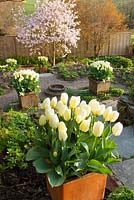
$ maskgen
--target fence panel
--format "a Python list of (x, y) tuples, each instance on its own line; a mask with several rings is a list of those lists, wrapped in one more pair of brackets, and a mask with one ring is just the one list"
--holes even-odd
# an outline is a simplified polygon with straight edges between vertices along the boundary
[(16, 54), (15, 45), (16, 41), (14, 36), (0, 36), (0, 59), (4, 59), (15, 56)]
[[(128, 49), (130, 45), (130, 41), (131, 33), (129, 32), (120, 32), (122, 33), (117, 33), (113, 35), (111, 35), (109, 39), (102, 49), (100, 55), (121, 55), (125, 56), (129, 54)], [(28, 49), (24, 47), (24, 45), (20, 43), (18, 43), (15, 36), (0, 36), (0, 59), (4, 59), (15, 56), (29, 56), (30, 54), (29, 50)], [(86, 41), (82, 39), (79, 42), (78, 40), (78, 44), (77, 48), (72, 48), (72, 52), (71, 55), (76, 56), (93, 56), (93, 45), (90, 41)], [(45, 56), (45, 51), (44, 54)]]

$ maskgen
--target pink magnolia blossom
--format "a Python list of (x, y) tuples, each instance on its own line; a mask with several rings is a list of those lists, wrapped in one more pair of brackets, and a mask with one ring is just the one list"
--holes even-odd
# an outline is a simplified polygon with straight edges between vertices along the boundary
[[(17, 36), (17, 40), (22, 43), (31, 50), (37, 48), (37, 50), (41, 49), (44, 44), (47, 44), (54, 45), (54, 55), (57, 54), (62, 49), (64, 53), (66, 53), (70, 52), (71, 47), (77, 47), (77, 42), (80, 38), (80, 30), (78, 27), (79, 23), (77, 15), (77, 12), (74, 10), (76, 5), (74, 1), (70, 0), (71, 1), (66, 2), (63, 0), (54, 0), (52, 1), (46, 1), (43, 3), (38, 5), (36, 8), (35, 12), (31, 15), (27, 16), (29, 17), (23, 16), (21, 19), (21, 23), (16, 23)], [(20, 13), (21, 14), (22, 10)]]

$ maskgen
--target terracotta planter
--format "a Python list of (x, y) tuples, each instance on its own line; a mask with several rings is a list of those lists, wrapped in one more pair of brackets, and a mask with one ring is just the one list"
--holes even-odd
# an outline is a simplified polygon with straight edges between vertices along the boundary
[(40, 66), (39, 69), (39, 73), (46, 73), (48, 70), (47, 66)]
[(94, 93), (98, 95), (99, 94), (104, 92), (107, 93), (109, 92), (110, 85), (110, 81), (102, 82), (104, 81), (98, 81), (91, 78), (89, 78), (89, 89)]
[(58, 187), (56, 187), (52, 188), (48, 182), (47, 180), (47, 187), (52, 199), (53, 200), (103, 200), (104, 196), (105, 189), (106, 183), (107, 175), (100, 174), (96, 173), (91, 173), (82, 177), (66, 183)]
[(38, 105), (38, 99), (39, 99), (37, 95), (33, 92), (29, 93), (24, 96), (19, 96), (20, 103), (22, 108), (37, 107)]

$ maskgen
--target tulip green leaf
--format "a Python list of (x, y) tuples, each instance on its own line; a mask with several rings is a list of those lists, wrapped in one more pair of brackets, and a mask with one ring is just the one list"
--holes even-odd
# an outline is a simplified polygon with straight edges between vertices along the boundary
[(89, 153), (89, 149), (87, 144), (83, 142), (81, 142), (81, 144), (84, 148), (86, 151), (88, 155)]
[(59, 176), (55, 170), (53, 170), (49, 172), (48, 175), (48, 180), (51, 186), (54, 187), (59, 186), (63, 184), (66, 178), (65, 176)]
[(33, 166), (35, 167), (37, 172), (40, 173), (48, 173), (51, 169), (51, 164), (47, 162), (46, 162), (44, 158), (39, 158), (39, 159), (33, 162)]
[(111, 133), (111, 126), (109, 125), (104, 129), (103, 134), (103, 136), (106, 137)]
[(118, 158), (114, 158), (110, 157), (112, 158), (108, 158), (106, 162), (109, 164), (111, 163), (120, 162), (122, 160), (120, 158), (116, 159)]
[(26, 160), (28, 161), (32, 160), (36, 160), (40, 158), (47, 158), (48, 154), (48, 150), (44, 148), (36, 146), (37, 147), (32, 147), (28, 152), (26, 156)]
[(88, 162), (88, 167), (92, 170), (90, 171), (99, 172), (104, 174), (108, 174), (112, 175), (112, 174), (111, 170), (107, 167), (103, 165), (103, 164), (98, 161), (94, 159), (93, 159), (89, 161)]

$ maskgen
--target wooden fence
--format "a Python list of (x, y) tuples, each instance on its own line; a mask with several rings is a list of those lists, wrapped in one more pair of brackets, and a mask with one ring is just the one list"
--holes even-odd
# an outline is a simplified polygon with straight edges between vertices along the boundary
[[(104, 46), (100, 54), (101, 55), (120, 55), (127, 56), (131, 54), (131, 52), (129, 52), (130, 42), (131, 33), (129, 32), (120, 32), (122, 33), (117, 33), (113, 35), (110, 36), (109, 40)], [(22, 56), (29, 56), (30, 54), (29, 50), (26, 48), (20, 43), (18, 43), (15, 36), (0, 36), (0, 58), (1, 60), (4, 59), (11, 57)], [(78, 43), (78, 47), (77, 48), (73, 48), (72, 51), (71, 55), (78, 56), (93, 56), (93, 44), (92, 46), (90, 42), (85, 41), (81, 39)], [(44, 54), (45, 56), (45, 51)]]

